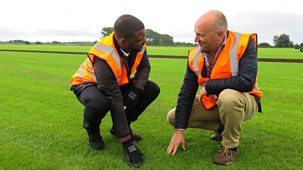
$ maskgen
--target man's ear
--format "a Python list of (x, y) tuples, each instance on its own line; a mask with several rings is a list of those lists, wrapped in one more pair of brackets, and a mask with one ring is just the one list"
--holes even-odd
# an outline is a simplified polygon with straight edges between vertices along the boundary
[(224, 34), (224, 32), (221, 28), (218, 32), (218, 36), (222, 37)]
[(121, 44), (124, 45), (128, 45), (128, 41), (124, 38), (121, 38), (120, 41)]
[(115, 38), (119, 45), (121, 45), (123, 42), (124, 44), (125, 38), (120, 35), (116, 34), (115, 33)]
[(218, 36), (223, 37), (225, 36), (225, 31), (222, 29), (221, 28), (218, 32)]

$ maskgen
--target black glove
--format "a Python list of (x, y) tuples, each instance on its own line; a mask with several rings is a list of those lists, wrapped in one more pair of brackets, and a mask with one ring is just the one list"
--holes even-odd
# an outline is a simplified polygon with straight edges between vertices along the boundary
[(134, 145), (131, 140), (129, 140), (123, 143), (122, 142), (124, 152), (126, 159), (128, 162), (129, 166), (134, 166), (132, 167), (138, 168), (142, 166), (144, 161), (142, 152), (141, 151), (141, 150)]
[(137, 103), (138, 103), (140, 94), (140, 89), (134, 87), (130, 90), (129, 91), (125, 97), (124, 95), (124, 102), (123, 100), (125, 107), (126, 105), (128, 110), (132, 110)]

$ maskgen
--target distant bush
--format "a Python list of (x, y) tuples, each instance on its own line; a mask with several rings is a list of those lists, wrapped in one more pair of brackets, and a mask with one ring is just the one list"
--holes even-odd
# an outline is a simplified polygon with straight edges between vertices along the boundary
[(260, 43), (259, 43), (258, 47), (263, 48), (268, 48), (272, 46), (268, 43), (266, 42), (262, 42)]

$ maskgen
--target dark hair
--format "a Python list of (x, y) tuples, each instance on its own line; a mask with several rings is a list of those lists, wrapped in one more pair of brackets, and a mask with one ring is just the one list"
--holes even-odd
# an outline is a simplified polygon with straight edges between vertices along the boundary
[(116, 35), (121, 36), (127, 39), (132, 38), (134, 35), (134, 33), (140, 30), (144, 29), (144, 24), (137, 18), (131, 15), (127, 14), (121, 16), (115, 21), (114, 28), (115, 34), (118, 34)]

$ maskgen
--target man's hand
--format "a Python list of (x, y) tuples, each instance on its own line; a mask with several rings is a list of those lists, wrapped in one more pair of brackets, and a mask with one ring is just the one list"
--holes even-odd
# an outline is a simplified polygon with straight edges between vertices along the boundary
[(185, 142), (183, 134), (183, 130), (178, 130), (176, 129), (169, 145), (166, 151), (167, 154), (170, 154), (175, 155), (176, 152), (180, 144), (181, 144), (182, 149), (185, 150)]
[(134, 87), (135, 88), (130, 89), (126, 96), (124, 97), (124, 101), (123, 101), (125, 106), (127, 106), (128, 110), (132, 110), (137, 103), (139, 98), (140, 92), (140, 90), (139, 89)]
[(207, 94), (205, 87), (204, 85), (200, 91), (199, 92), (198, 99), (201, 103), (202, 102), (201, 99), (202, 101), (202, 96)]
[(129, 166), (134, 166), (132, 167), (138, 168), (142, 166), (144, 161), (143, 156), (143, 154), (140, 149), (131, 142), (131, 140), (125, 141), (127, 142), (122, 143), (124, 152), (126, 159), (128, 162)]

